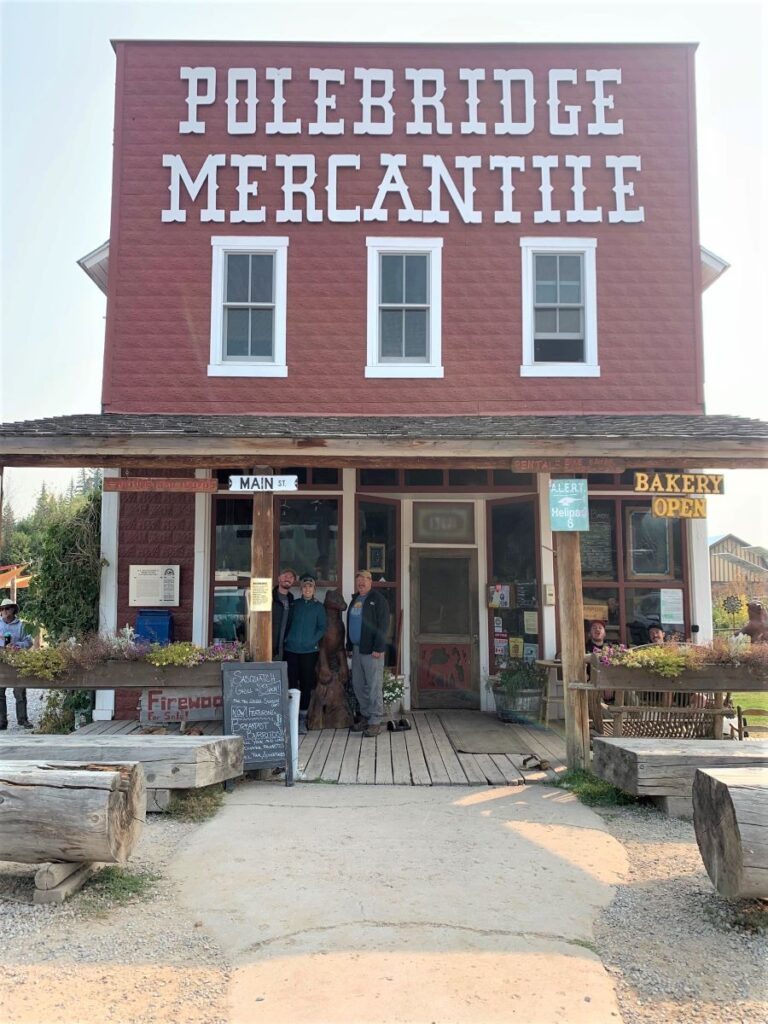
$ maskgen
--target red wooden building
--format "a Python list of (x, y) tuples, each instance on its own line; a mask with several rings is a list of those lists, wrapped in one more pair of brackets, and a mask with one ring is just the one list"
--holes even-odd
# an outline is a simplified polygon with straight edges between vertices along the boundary
[[(391, 662), (402, 666), (413, 706), (490, 707), (481, 679), (513, 652), (550, 657), (557, 648), (554, 554), (547, 495), (552, 475), (588, 477), (591, 529), (581, 540), (587, 614), (606, 619), (611, 637), (639, 643), (652, 620), (685, 635), (711, 628), (706, 520), (659, 519), (633, 488), (634, 470), (766, 465), (766, 424), (704, 414), (700, 292), (726, 267), (698, 242), (693, 45), (439, 45), (117, 42), (113, 200), (110, 241), (80, 262), (108, 296), (102, 414), (3, 426), (4, 465), (102, 463), (110, 476), (195, 478), (199, 492), (112, 491), (104, 495), (103, 626), (114, 629), (136, 618), (128, 593), (132, 565), (180, 566), (175, 637), (206, 641), (245, 635), (253, 500), (229, 489), (229, 475), (262, 467), (299, 476), (299, 491), (274, 497), (274, 562), (317, 573), (323, 586), (351, 594), (355, 568), (368, 567), (391, 603)], [(489, 609), (489, 587), (501, 584), (510, 606)]]

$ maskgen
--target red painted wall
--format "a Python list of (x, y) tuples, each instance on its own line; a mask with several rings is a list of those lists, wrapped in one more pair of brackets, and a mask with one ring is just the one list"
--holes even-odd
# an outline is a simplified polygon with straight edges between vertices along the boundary
[[(382, 46), (378, 45), (118, 43), (115, 163), (103, 404), (106, 412), (392, 414), (595, 413), (702, 412), (700, 307), (692, 47), (680, 45), (616, 46)], [(288, 378), (208, 378), (212, 235), (253, 235), (288, 234)], [(443, 380), (366, 380), (366, 235), (443, 236)], [(522, 235), (597, 237), (599, 379), (521, 378), (520, 239)], [(274, 211), (282, 206), (282, 170), (272, 167), (274, 153), (316, 153), (318, 206), (325, 208), (325, 162), (330, 153), (360, 153), (363, 170), (340, 172), (340, 204), (371, 206), (381, 177), (379, 153), (406, 153), (409, 165), (404, 174), (417, 208), (428, 207), (428, 173), (420, 167), (423, 153), (481, 155), (485, 166), (476, 173), (476, 208), (483, 210), (483, 224), (466, 226), (446, 195), (449, 224), (401, 224), (396, 220), (397, 200), (390, 201), (388, 223), (275, 223)], [(187, 223), (161, 223), (161, 210), (168, 205), (170, 172), (161, 165), (163, 153), (181, 154), (194, 175), (210, 152), (267, 154), (269, 171), (258, 173), (260, 200), (268, 207), (266, 224), (200, 223), (201, 196), (194, 204), (181, 190)], [(603, 205), (603, 223), (533, 223), (533, 211), (539, 208), (539, 173), (529, 166), (532, 154), (559, 154), (561, 167), (553, 173), (554, 205), (564, 211), (571, 207), (571, 172), (561, 166), (566, 153), (591, 155), (586, 206)], [(407, 136), (404, 123), (413, 116), (405, 67), (443, 67), (448, 85), (445, 104), (453, 135)], [(536, 128), (530, 136), (495, 136), (492, 125), (501, 116), (493, 68), (531, 68), (536, 82)], [(395, 131), (391, 136), (353, 136), (350, 123), (360, 117), (360, 84), (352, 79), (355, 66), (395, 69)], [(226, 68), (258, 67), (258, 132), (253, 136), (228, 136), (226, 128)], [(308, 136), (306, 126), (315, 116), (315, 87), (306, 73), (312, 67), (345, 68), (347, 85), (337, 88), (338, 115), (346, 120), (344, 136)], [(187, 117), (186, 84), (179, 77), (180, 66), (210, 66), (218, 68), (216, 105), (200, 108), (208, 127), (204, 135), (179, 135), (178, 123)], [(626, 175), (637, 184), (627, 206), (645, 206), (645, 224), (608, 224), (607, 211), (613, 208), (613, 174), (604, 167), (605, 154), (640, 154), (643, 171)], [(546, 76), (550, 68), (577, 68), (580, 84), (564, 88), (562, 101), (582, 105), (580, 132), (574, 137), (549, 135)], [(585, 123), (592, 119), (593, 86), (583, 80), (585, 68), (622, 69), (622, 84), (605, 89), (617, 97), (608, 119), (624, 118), (623, 136), (587, 136)], [(516, 174), (515, 208), (523, 213), (521, 225), (493, 223), (493, 211), (499, 207), (500, 172), (487, 170), (488, 154), (524, 155), (527, 171)], [(294, 79), (286, 85), (286, 118), (302, 117), (302, 134), (266, 136), (263, 125), (272, 115), (271, 90), (262, 73), (265, 66), (292, 67)], [(460, 135), (459, 124), (468, 115), (458, 67), (489, 68), (479, 91), (487, 135)], [(237, 206), (235, 169), (219, 171), (220, 205), (228, 211)]]

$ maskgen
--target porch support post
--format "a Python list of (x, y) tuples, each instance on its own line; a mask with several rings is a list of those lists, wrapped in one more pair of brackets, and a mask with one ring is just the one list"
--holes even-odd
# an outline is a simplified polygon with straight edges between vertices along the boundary
[[(101, 503), (101, 552), (102, 566), (100, 584), (99, 609), (99, 630), (102, 634), (113, 635), (117, 632), (117, 584), (120, 493), (116, 492), (102, 492)], [(94, 721), (111, 721), (114, 715), (115, 705), (115, 690), (97, 690), (93, 715)], [(102, 478), (120, 477), (120, 469), (104, 468)]]
[(539, 473), (537, 478), (541, 581), (542, 598), (540, 612), (541, 647), (539, 657), (546, 659), (554, 659), (557, 649), (556, 626), (556, 610), (554, 604), (546, 605), (543, 600), (544, 588), (548, 585), (554, 586), (555, 578), (553, 533), (551, 529), (549, 511), (550, 473)]
[[(201, 493), (194, 496), (195, 515), (194, 526), (193, 608), (192, 627), (192, 641), (199, 646), (204, 647), (208, 645), (209, 631), (210, 561), (211, 516), (213, 500), (212, 494)], [(195, 469), (195, 479), (209, 479), (212, 472), (208, 469)]]
[[(253, 526), (251, 552), (251, 578), (273, 578), (273, 538), (274, 520), (273, 513), (274, 497), (271, 492), (254, 494), (253, 505)], [(251, 661), (272, 661), (272, 637), (271, 610), (257, 612), (249, 607), (249, 627), (248, 631), (250, 655)], [(254, 474), (272, 474), (272, 469), (265, 467), (254, 468)]]
[(691, 519), (686, 522), (688, 551), (689, 581), (689, 592), (691, 624), (699, 626), (699, 631), (692, 636), (695, 643), (708, 643), (713, 639), (712, 602), (709, 550), (707, 535), (707, 519)]
[(566, 755), (568, 769), (586, 769), (589, 764), (589, 733), (587, 691), (569, 689), (569, 683), (586, 682), (586, 672), (584, 643), (582, 581), (579, 536), (578, 532), (557, 532), (557, 569), (561, 652), (565, 697)]

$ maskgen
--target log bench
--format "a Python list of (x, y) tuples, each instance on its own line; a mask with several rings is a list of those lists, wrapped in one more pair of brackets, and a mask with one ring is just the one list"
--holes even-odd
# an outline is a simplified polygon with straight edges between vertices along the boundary
[(698, 769), (695, 774), (693, 789), (694, 824), (698, 846), (708, 874), (717, 891), (727, 897), (768, 899), (768, 768), (762, 767)]
[(237, 778), (243, 774), (243, 739), (239, 736), (215, 736), (145, 735), (141, 734), (113, 735), (88, 734), (81, 736), (77, 732), (67, 735), (18, 735), (0, 736), (0, 760), (78, 760), (86, 762), (140, 762), (144, 769), (147, 792), (147, 810), (162, 811), (167, 807), (171, 790), (199, 788)]
[(34, 903), (60, 902), (79, 889), (100, 863), (125, 863), (134, 848), (144, 824), (146, 813), (146, 794), (143, 768), (140, 763), (94, 764), (87, 761), (40, 760), (0, 760), (0, 859), (17, 863), (44, 864), (35, 875)]
[(732, 743), (715, 740), (689, 740), (621, 738), (604, 738), (596, 737), (593, 742), (592, 770), (595, 774), (629, 794), (650, 797), (667, 813), (689, 818), (693, 815), (692, 792), (694, 776), (697, 768), (768, 766), (768, 742)]

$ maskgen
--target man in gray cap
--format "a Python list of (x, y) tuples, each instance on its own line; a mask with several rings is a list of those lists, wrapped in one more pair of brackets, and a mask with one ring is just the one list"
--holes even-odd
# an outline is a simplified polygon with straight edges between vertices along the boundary
[(352, 683), (361, 711), (362, 720), (351, 728), (356, 731), (364, 731), (365, 737), (376, 737), (381, 731), (384, 714), (383, 701), (383, 675), (389, 623), (389, 606), (384, 594), (372, 590), (372, 573), (366, 569), (357, 571), (355, 582), (356, 591), (350, 602), (347, 620), (347, 649), (352, 652)]
[[(5, 597), (0, 603), (0, 645), (7, 648), (28, 648), (32, 646), (32, 639), (26, 632), (24, 625), (17, 615), (18, 607), (14, 600)], [(31, 724), (28, 720), (26, 689), (22, 687), (14, 687), (13, 692), (15, 697), (17, 722), (21, 727), (32, 728)], [(0, 704), (0, 730), (6, 730), (8, 725), (6, 703), (6, 692), (3, 688)]]

